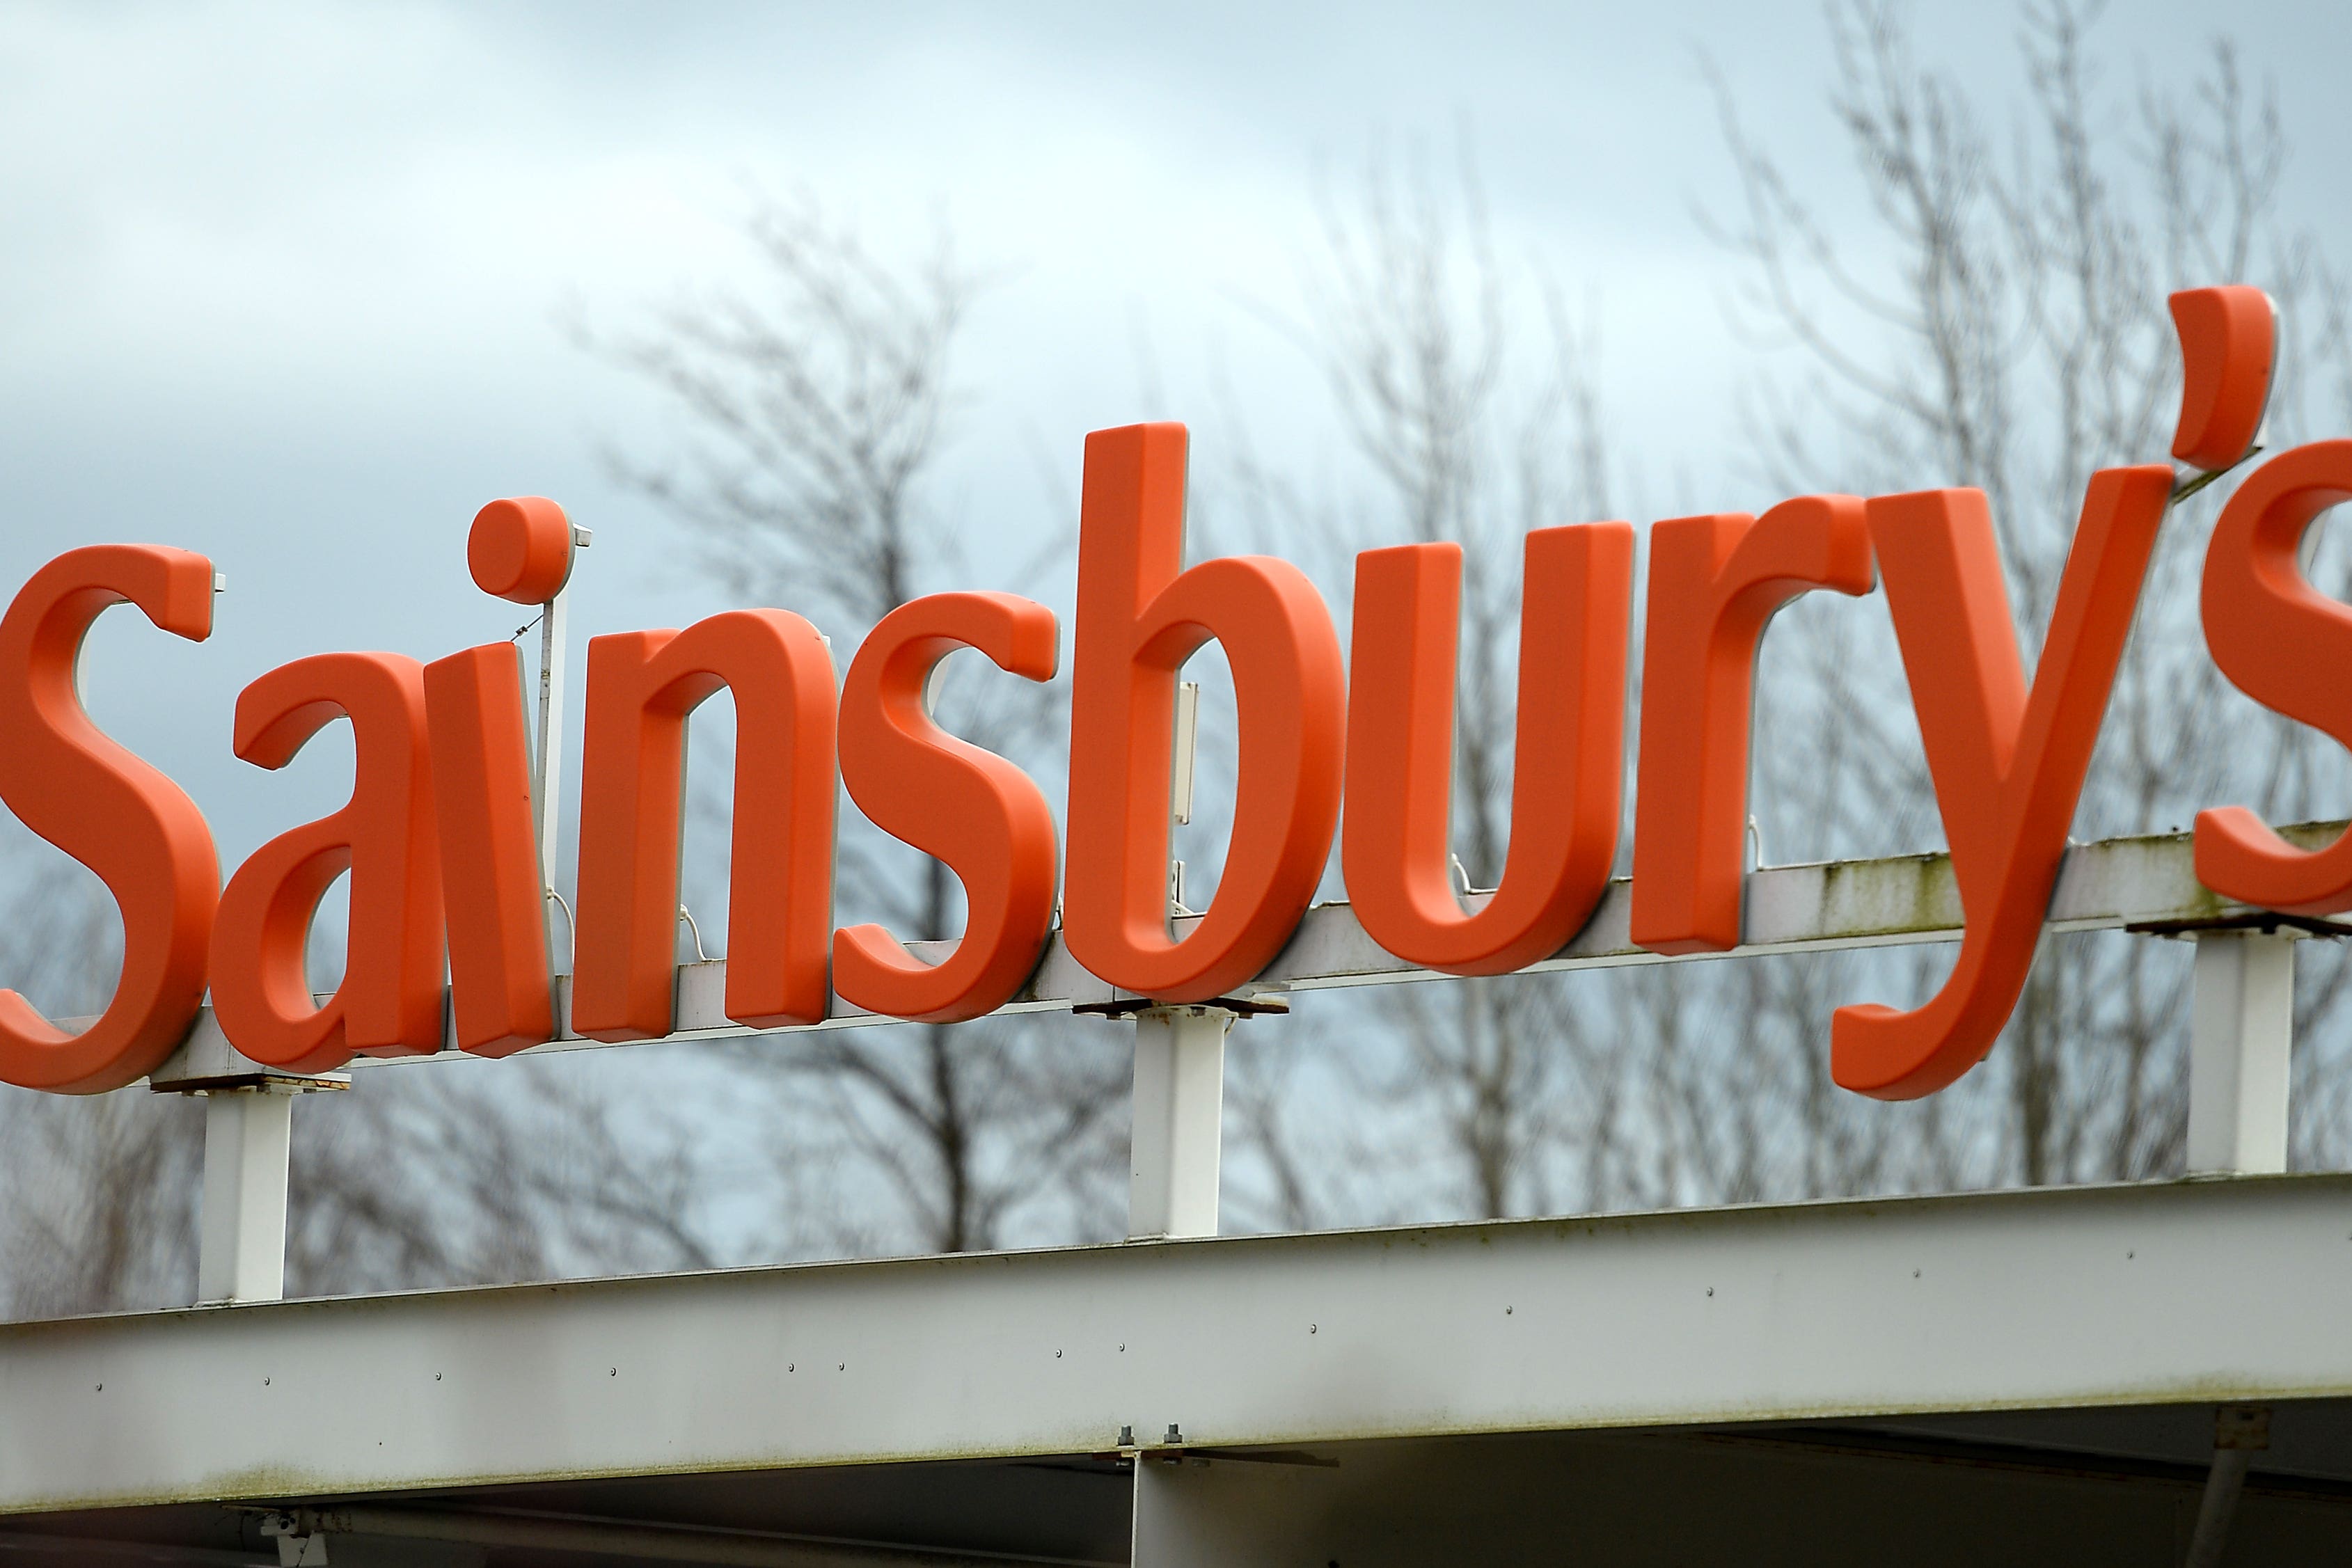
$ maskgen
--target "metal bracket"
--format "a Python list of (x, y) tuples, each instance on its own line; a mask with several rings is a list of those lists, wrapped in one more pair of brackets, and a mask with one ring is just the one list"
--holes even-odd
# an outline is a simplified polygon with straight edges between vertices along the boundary
[(146, 1081), (151, 1092), (205, 1097), (205, 1133), (196, 1299), (201, 1304), (273, 1301), (283, 1297), (291, 1104), (298, 1094), (348, 1089), (352, 1081), (347, 1071), (300, 1073), (278, 1070), (246, 1058), (232, 1047), (208, 1010), (183, 1043)]
[(2129, 924), (2122, 928), (2128, 934), (2167, 937), (2192, 937), (2207, 932), (2253, 931), (2271, 936), (2284, 931), (2295, 936), (2329, 938), (2352, 936), (2352, 923), (2264, 910), (2232, 915), (2150, 921)]
[[(268, 1089), (281, 1092), (342, 1090), (351, 1086), (349, 1071), (292, 1072), (257, 1062), (242, 1055), (231, 1045), (214, 1015), (208, 1009), (173, 1054), (146, 1076), (147, 1086), (155, 1092), (194, 1093), (239, 1089)], [(313, 998), (321, 1006), (330, 998)]]
[(265, 1539), (275, 1540), (280, 1568), (327, 1568), (330, 1563), (326, 1533), (315, 1527), (315, 1521), (295, 1513), (271, 1512), (263, 1514), (258, 1521), (258, 1533)]
[(2217, 1410), (2213, 1455), (2186, 1561), (2188, 1568), (2218, 1568), (2252, 1455), (2268, 1448), (2269, 1408), (2259, 1406), (2225, 1406)]
[(1291, 1009), (1288, 998), (1279, 993), (1266, 992), (1246, 997), (1223, 997), (1199, 1004), (1169, 1004), (1138, 997), (1121, 996), (1107, 1002), (1076, 1004), (1069, 1009), (1074, 1016), (1097, 1017), (1114, 1021), (1131, 1019), (1144, 1014), (1179, 1006), (1223, 1011), (1236, 1019), (1286, 1015)]

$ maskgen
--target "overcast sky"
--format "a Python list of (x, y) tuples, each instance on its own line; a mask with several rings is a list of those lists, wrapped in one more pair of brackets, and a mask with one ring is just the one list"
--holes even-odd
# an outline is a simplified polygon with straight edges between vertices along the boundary
[[(1298, 354), (1235, 300), (1283, 301), (1314, 228), (1317, 169), (1360, 162), (1377, 137), (1439, 147), (1470, 126), (1505, 246), (1540, 261), (1600, 314), (1608, 419), (1619, 454), (1661, 499), (1744, 507), (1732, 400), (1747, 362), (1722, 327), (1730, 266), (1692, 216), (1730, 187), (1701, 54), (1717, 62), (1753, 128), (1834, 218), (1852, 211), (1847, 161), (1823, 102), (1830, 53), (1817, 11), (1749, 4), (1523, 6), (565, 6), (88, 5), (0, 8), (0, 592), (74, 544), (157, 540), (205, 551), (231, 580), (212, 643), (185, 645), (117, 611), (93, 641), (87, 686), (101, 721), (182, 779), (213, 819), (226, 863), (341, 795), (332, 747), (273, 778), (230, 757), (234, 695), (260, 671), (312, 651), (383, 647), (427, 657), (512, 631), (520, 616), (472, 590), (462, 565), (465, 524), (493, 496), (548, 493), (597, 533), (578, 577), (575, 634), (683, 622), (718, 601), (677, 566), (678, 535), (604, 475), (600, 443), (658, 457), (679, 432), (641, 389), (572, 344), (567, 320), (625, 329), (677, 290), (746, 275), (737, 225), (755, 189), (805, 189), (858, 220), (882, 252), (911, 251), (944, 213), (967, 256), (1012, 269), (976, 318), (960, 370), (975, 400), (944, 496), (983, 565), (1062, 519), (1086, 431), (1145, 415), (1186, 418), (1213, 436), (1211, 366), (1222, 363), (1276, 442), (1316, 440)], [(2112, 80), (2189, 70), (2222, 20), (2279, 85), (2305, 189), (2341, 190), (2336, 151), (2348, 144), (2343, 22), (2328, 6), (2118, 5), (2096, 34)], [(1921, 18), (1922, 53), (2002, 95), (2017, 90), (2011, 21), (1956, 5)]]

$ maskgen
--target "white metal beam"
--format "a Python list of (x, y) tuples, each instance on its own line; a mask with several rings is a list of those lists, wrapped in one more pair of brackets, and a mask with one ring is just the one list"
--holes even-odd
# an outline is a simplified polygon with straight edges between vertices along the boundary
[(2190, 1082), (2187, 1167), (2193, 1173), (2275, 1173), (2286, 1169), (2294, 966), (2294, 943), (2284, 936), (2244, 929), (2200, 933), (2196, 938), (2190, 1032)]
[(1224, 1044), (1235, 1017), (1230, 1010), (1206, 1006), (1150, 1009), (1137, 1015), (1131, 1123), (1130, 1239), (1213, 1237), (1218, 1230)]
[[(542, 889), (541, 914), (556, 970), (568, 972), (572, 934), (567, 920), (560, 929), (556, 923), (556, 870), (561, 833), (561, 813), (554, 806), (561, 799), (568, 654), (568, 585), (542, 606), (536, 726), (532, 758), (534, 830)], [(575, 541), (584, 546), (587, 530), (574, 529)]]
[(293, 1092), (276, 1086), (213, 1089), (206, 1091), (205, 1163), (200, 1226), (198, 1301), (205, 1302), (266, 1301), (282, 1298)]
[[(971, 1255), (229, 1307), (0, 1326), (0, 1512), (215, 1499), (264, 1500), (502, 1481), (1110, 1449), (1128, 1429), (1150, 1446), (1174, 1426), (1189, 1446), (1291, 1445), (1344, 1438), (2087, 1405), (2272, 1400), (2352, 1395), (2352, 1176), (2296, 1176)], [(2259, 1331), (2249, 1333), (2245, 1291), (2226, 1281), (2261, 1281)]]
[[(1948, 855), (1941, 852), (1876, 860), (1775, 867), (1751, 873), (1746, 883), (1743, 955), (1786, 953), (1955, 941), (1961, 936), (1961, 910)], [(2196, 882), (2189, 835), (2177, 833), (2108, 840), (2070, 849), (2053, 896), (2050, 928), (2070, 932), (2150, 925), (2187, 928), (2247, 917), (2252, 912), (2222, 900)], [(1369, 937), (1345, 903), (1310, 909), (1284, 951), (1242, 993), (1244, 998), (1328, 988), (1426, 980), (1440, 977), (1390, 956)], [(1559, 955), (1529, 967), (1531, 972), (1690, 961), (1640, 950), (1629, 939), (1630, 882), (1614, 881), (1590, 922)], [(1056, 934), (1034, 976), (1004, 1012), (1108, 1009), (1143, 1000), (1103, 983), (1076, 965)], [(750, 1030), (727, 1019), (722, 1009), (726, 962), (721, 959), (678, 967), (674, 1039), (714, 1039), (802, 1031)], [(149, 1079), (156, 1088), (189, 1087), (223, 1078), (270, 1073), (235, 1053), (206, 1009), (184, 1046)], [(835, 997), (820, 1029), (893, 1024)], [(2308, 848), (2333, 841), (2345, 824), (2327, 821), (2281, 830), (2288, 841)], [(569, 1030), (569, 981), (557, 983), (563, 1036), (538, 1051), (600, 1047)], [(437, 1056), (360, 1059), (352, 1066), (477, 1060), (457, 1051), (452, 1045)], [(937, 961), (946, 945), (913, 944), (916, 952)], [(1177, 919), (1180, 936), (1198, 919)]]

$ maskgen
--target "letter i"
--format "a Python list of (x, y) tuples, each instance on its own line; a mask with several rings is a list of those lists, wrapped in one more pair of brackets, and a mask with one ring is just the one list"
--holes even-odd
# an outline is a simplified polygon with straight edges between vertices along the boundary
[(467, 552), (470, 573), (482, 591), (514, 602), (541, 605), (541, 685), (537, 765), (534, 768), (519, 646), (506, 642), (468, 648), (427, 665), (425, 674), (439, 833), (442, 841), (453, 1014), (459, 1048), (482, 1056), (503, 1056), (555, 1037), (549, 927), (558, 817), (552, 795), (558, 773), (564, 595), (575, 544), (586, 541), (555, 502), (539, 497), (492, 501), (473, 520)]

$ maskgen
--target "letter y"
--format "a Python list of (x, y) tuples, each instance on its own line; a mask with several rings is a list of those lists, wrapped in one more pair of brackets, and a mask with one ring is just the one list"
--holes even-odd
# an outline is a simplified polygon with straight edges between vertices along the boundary
[(1950, 1084), (1987, 1054), (2013, 1009), (2033, 957), (2070, 828), (2174, 476), (2166, 465), (2103, 470), (2091, 477), (2031, 690), (2023, 676), (1992, 523), (1982, 491), (1957, 488), (1871, 498), (1868, 522), (1952, 855), (1965, 919), (1960, 956), (1944, 988), (1924, 1007), (1907, 1013), (1876, 1004), (1843, 1008), (1832, 1016), (1832, 1073), (1840, 1086), (1880, 1099), (1916, 1099)]

